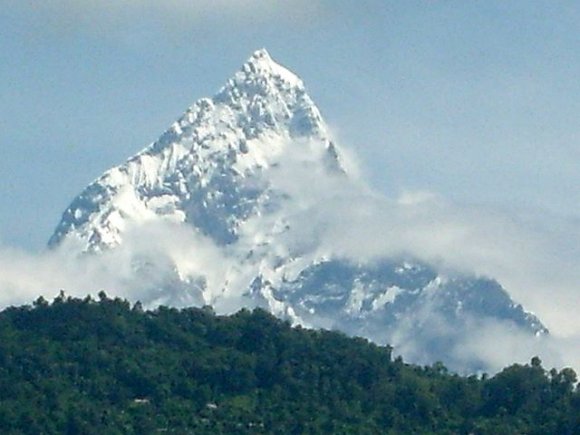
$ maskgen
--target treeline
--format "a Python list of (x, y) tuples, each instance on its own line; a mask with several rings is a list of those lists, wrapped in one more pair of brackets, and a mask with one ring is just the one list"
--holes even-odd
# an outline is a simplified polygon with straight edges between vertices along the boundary
[(32, 306), (12, 307), (0, 312), (0, 434), (46, 434), (253, 433), (301, 434), (305, 433), (404, 434), (580, 434), (580, 392), (573, 369), (546, 371), (536, 357), (527, 365), (512, 365), (493, 377), (479, 376), (463, 377), (448, 373), (442, 364), (424, 367), (406, 364), (399, 358), (392, 359), (391, 347), (380, 347), (360, 338), (350, 338), (335, 332), (294, 328), (262, 310), (241, 311), (231, 316), (216, 316), (210, 308), (175, 309), (164, 307), (145, 312), (139, 303), (132, 306), (125, 300), (108, 298), (102, 293), (99, 301), (58, 296), (51, 304), (40, 298)]

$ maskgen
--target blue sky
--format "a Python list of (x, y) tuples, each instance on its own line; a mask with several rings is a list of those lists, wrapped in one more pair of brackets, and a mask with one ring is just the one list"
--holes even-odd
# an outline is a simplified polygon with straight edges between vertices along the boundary
[(391, 197), (405, 191), (425, 190), (438, 193), (451, 201), (580, 219), (580, 122), (580, 4), (572, 1), (316, 1), (136, 0), (125, 2), (109, 0), (48, 0), (42, 1), (0, 0), (0, 144), (2, 155), (0, 162), (0, 242), (30, 250), (41, 250), (70, 200), (105, 169), (120, 163), (152, 141), (196, 99), (213, 94), (256, 48), (266, 47), (274, 58), (301, 76), (341, 144), (357, 153), (370, 184)]

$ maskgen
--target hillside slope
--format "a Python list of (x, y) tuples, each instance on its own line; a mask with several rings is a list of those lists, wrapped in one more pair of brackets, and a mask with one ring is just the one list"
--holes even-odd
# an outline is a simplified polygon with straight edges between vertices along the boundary
[(151, 311), (102, 294), (99, 302), (59, 297), (51, 305), (39, 298), (33, 306), (13, 307), (0, 312), (0, 432), (5, 433), (95, 433), (327, 433), (516, 434), (580, 434), (580, 390), (575, 386), (576, 374), (570, 369), (545, 371), (537, 358), (529, 365), (512, 365), (492, 378), (464, 377), (449, 374), (441, 363), (424, 367), (409, 365), (391, 357), (391, 347), (379, 347), (361, 338), (348, 338), (341, 333), (293, 328), (262, 310), (243, 311), (231, 316), (216, 316), (210, 308), (180, 310), (164, 307)]

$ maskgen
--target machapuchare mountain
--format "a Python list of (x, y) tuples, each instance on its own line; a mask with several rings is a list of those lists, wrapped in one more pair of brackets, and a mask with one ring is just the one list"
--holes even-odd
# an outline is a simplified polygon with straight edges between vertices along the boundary
[(294, 74), (275, 62), (265, 50), (256, 51), (213, 98), (202, 98), (192, 105), (158, 140), (122, 164), (105, 172), (72, 201), (48, 243), (53, 249), (69, 246), (87, 255), (99, 255), (132, 244), (131, 265), (143, 286), (149, 286), (147, 304), (211, 305), (219, 312), (230, 312), (245, 307), (262, 306), (278, 316), (306, 326), (332, 328), (395, 346), (406, 358), (420, 362), (443, 361), (457, 369), (485, 366), (485, 359), (471, 356), (467, 362), (456, 351), (465, 341), (465, 331), (475, 331), (481, 326), (500, 323), (522, 332), (537, 335), (548, 333), (540, 321), (513, 301), (505, 290), (493, 279), (442, 272), (423, 262), (400, 256), (368, 260), (333, 250), (332, 237), (326, 229), (340, 223), (349, 199), (369, 194), (351, 174), (341, 151), (333, 141), (318, 108), (306, 92), (303, 82)]

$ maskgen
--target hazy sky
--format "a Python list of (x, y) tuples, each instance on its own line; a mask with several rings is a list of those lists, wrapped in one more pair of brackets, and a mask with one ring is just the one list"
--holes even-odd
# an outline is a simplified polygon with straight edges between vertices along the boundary
[(572, 219), (580, 219), (580, 121), (580, 3), (573, 1), (324, 1), (128, 0), (0, 0), (0, 175), (0, 241), (31, 250), (41, 250), (70, 200), (105, 169), (120, 163), (152, 141), (196, 99), (213, 94), (256, 48), (266, 47), (274, 58), (300, 75), (340, 142), (356, 152), (371, 184), (389, 196), (408, 190), (429, 190), (452, 201), (536, 212), (542, 210)]

